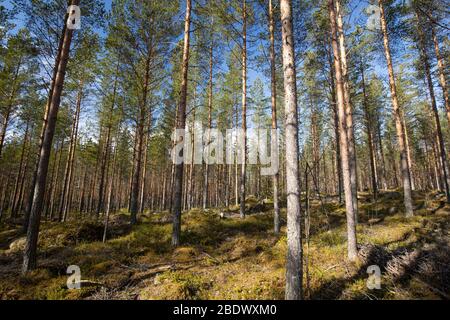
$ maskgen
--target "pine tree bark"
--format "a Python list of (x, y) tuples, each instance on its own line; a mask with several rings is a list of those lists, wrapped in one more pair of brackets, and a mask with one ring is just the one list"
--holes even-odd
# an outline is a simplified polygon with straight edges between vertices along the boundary
[(20, 181), (22, 180), (23, 182), (23, 176), (25, 176), (26, 172), (24, 169), (24, 163), (26, 148), (28, 141), (29, 125), (29, 121), (27, 121), (26, 126), (25, 132), (22, 144), (22, 148), (21, 153), (19, 164), (19, 170), (17, 174), (14, 190), (13, 195), (11, 207), (11, 217), (14, 218), (17, 216), (17, 210), (19, 203), (19, 202), (21, 195), (21, 185)]
[[(25, 273), (36, 268), (36, 254), (41, 215), (49, 162), (51, 149), (61, 97), (62, 90), (64, 85), (65, 73), (69, 57), (69, 53), (73, 34), (73, 30), (67, 28), (64, 37), (64, 41), (61, 50), (60, 60), (51, 101), (49, 108), (47, 125), (45, 128), (44, 137), (38, 166), (36, 184), (34, 191), (33, 203), (31, 208), (30, 217), (27, 233), (27, 239), (24, 252), (24, 257), (23, 261), (22, 272)], [(72, 0), (71, 5), (79, 5), (80, 0)]]
[(388, 183), (386, 175), (386, 169), (385, 154), (384, 150), (382, 137), (381, 132), (381, 122), (378, 114), (377, 116), (377, 122), (376, 127), (377, 133), (376, 131), (378, 145), (381, 163), (381, 167), (383, 182), (383, 189), (386, 190), (388, 189)]
[(405, 135), (406, 149), (407, 157), (407, 161), (409, 172), (410, 179), (411, 183), (411, 189), (413, 192), (416, 188), (415, 183), (415, 177), (413, 169), (413, 161), (409, 140), (409, 133), (404, 110), (401, 109), (401, 114)]
[(195, 164), (194, 164), (196, 148), (195, 150), (195, 141), (196, 137), (195, 133), (196, 113), (197, 90), (197, 89), (198, 88), (194, 87), (193, 98), (192, 118), (191, 133), (191, 151), (192, 149), (189, 177), (188, 203), (188, 209), (192, 209), (194, 206), (194, 191), (195, 171)]
[(345, 103), (344, 86), (344, 80), (342, 76), (342, 69), (337, 36), (337, 28), (335, 6), (334, 0), (328, 0), (331, 31), (331, 38), (334, 57), (334, 65), (336, 81), (337, 100), (339, 119), (340, 144), (341, 156), (341, 166), (343, 173), (343, 182), (345, 198), (347, 221), (347, 240), (348, 258), (351, 262), (357, 260), (356, 217), (354, 203), (353, 190), (351, 180), (351, 160), (349, 150), (349, 140), (347, 126), (347, 116)]
[(85, 208), (85, 201), (86, 187), (88, 179), (88, 166), (86, 163), (84, 170), (84, 172), (80, 189), (81, 191), (80, 193), (80, 197), (78, 211), (80, 215), (81, 216), (82, 216)]
[(139, 199), (140, 185), (141, 177), (143, 169), (143, 158), (145, 139), (145, 129), (144, 131), (147, 109), (146, 111), (147, 103), (149, 86), (150, 74), (150, 67), (151, 51), (150, 51), (146, 60), (145, 72), (144, 81), (143, 91), (143, 95), (141, 103), (139, 115), (137, 121), (136, 136), (137, 136), (135, 148), (136, 152), (135, 158), (134, 163), (135, 161), (134, 168), (135, 167), (132, 178), (131, 193), (130, 202), (131, 224), (133, 225), (137, 223), (137, 216), (139, 209)]
[[(183, 51), (181, 83), (180, 95), (180, 99), (177, 112), (177, 129), (181, 130), (185, 130), (186, 122), (186, 113), (188, 81), (189, 58), (190, 44), (191, 7), (191, 0), (186, 0), (186, 11), (184, 33), (184, 40)], [(172, 245), (176, 247), (180, 245), (181, 225), (181, 220), (183, 177), (183, 172), (184, 162), (175, 165), (174, 176), (174, 185), (173, 210), (173, 220), (172, 241)], [(182, 149), (180, 156), (183, 156), (184, 152)]]
[(367, 139), (369, 152), (369, 159), (371, 171), (371, 178), (372, 190), (374, 194), (374, 199), (377, 199), (378, 193), (377, 169), (376, 164), (375, 153), (374, 149), (373, 128), (369, 111), (368, 99), (366, 87), (364, 67), (361, 63), (360, 69), (362, 81), (363, 97), (363, 106), (366, 124), (367, 135)]
[[(113, 192), (114, 188), (114, 180), (116, 173), (116, 167), (117, 149), (117, 145), (113, 152), (113, 157), (112, 170), (108, 185), (107, 197), (104, 227), (103, 234), (102, 242), (104, 243), (106, 242), (109, 223), (109, 219), (112, 205)], [(116, 143), (117, 144), (117, 140)]]
[(302, 218), (300, 201), (299, 162), (298, 119), (296, 75), (292, 9), (292, 4), (290, 0), (280, 0), (281, 18), (284, 80), (285, 100), (285, 125), (286, 147), (286, 168), (287, 190), (287, 251), (286, 274), (286, 287), (285, 296), (286, 300), (299, 300), (303, 298), (302, 281), (303, 276), (302, 261)]
[(243, 0), (242, 9), (242, 22), (243, 20), (242, 39), (243, 43), (242, 50), (242, 119), (243, 141), (243, 149), (241, 169), (240, 192), (240, 215), (241, 219), (244, 219), (246, 214), (245, 212), (246, 184), (246, 173), (247, 151), (247, 15), (246, 0)]
[(413, 210), (411, 177), (408, 165), (407, 153), (406, 146), (405, 129), (403, 124), (401, 111), (398, 99), (395, 78), (390, 50), (389, 38), (384, 10), (383, 0), (378, 0), (380, 11), (381, 26), (383, 37), (384, 48), (389, 76), (389, 79), (394, 116), (398, 140), (401, 164), (401, 169), (404, 193), (404, 198), (405, 212), (407, 217), (412, 217), (414, 214)]
[(144, 152), (143, 166), (142, 173), (140, 189), (139, 196), (139, 213), (143, 213), (145, 209), (145, 205), (146, 201), (145, 192), (147, 188), (147, 180), (148, 172), (147, 168), (149, 148), (149, 142), (151, 138), (150, 133), (151, 135), (152, 114), (150, 109), (148, 116), (145, 132), (144, 147), (143, 153)]
[(3, 184), (2, 189), (2, 195), (0, 209), (0, 220), (1, 220), (3, 216), (3, 212), (8, 208), (5, 208), (5, 205), (10, 182), (11, 178), (11, 175), (7, 173), (6, 176), (6, 182)]
[[(209, 155), (209, 145), (211, 137), (212, 121), (212, 116), (213, 82), (213, 42), (211, 39), (211, 45), (209, 49), (209, 71), (208, 94), (208, 124), (207, 142), (206, 150)], [(210, 168), (208, 163), (205, 163), (204, 179), (203, 188), (203, 209), (206, 209), (208, 206), (208, 188), (209, 174)], [(213, 35), (211, 31), (211, 36)]]
[[(235, 160), (234, 185), (235, 201), (235, 205), (238, 206), (239, 204), (239, 168), (238, 163), (239, 163), (238, 159), (238, 155), (236, 151), (235, 156)], [(235, 103), (235, 128), (237, 128), (239, 124), (239, 116), (237, 103)]]
[(53, 168), (54, 172), (54, 174), (52, 174), (52, 178), (51, 191), (48, 203), (48, 212), (49, 218), (52, 222), (54, 215), (55, 205), (58, 188), (59, 173), (62, 161), (62, 157), (64, 145), (64, 139), (61, 139), (61, 143), (58, 149), (58, 144), (57, 142), (56, 149), (54, 160), (56, 163), (55, 168)]
[(431, 29), (436, 58), (437, 58), (439, 74), (439, 80), (441, 88), (442, 88), (444, 101), (445, 105), (447, 118), (450, 125), (450, 100), (446, 81), (446, 77), (445, 73), (446, 67), (445, 62), (441, 54), (439, 44), (435, 30), (435, 29), (432, 23), (431, 25)]
[(344, 97), (346, 109), (346, 118), (349, 155), (352, 192), (352, 201), (354, 209), (355, 219), (356, 223), (358, 220), (358, 201), (357, 194), (358, 190), (357, 185), (358, 184), (357, 177), (357, 164), (354, 133), (353, 114), (353, 108), (350, 97), (350, 88), (348, 74), (347, 52), (345, 42), (345, 37), (343, 25), (341, 0), (335, 0), (337, 20), (337, 26), (339, 42), (340, 58), (342, 72), (342, 76), (344, 83)]
[[(24, 221), (22, 230), (25, 234), (28, 228), (29, 220), (32, 208), (35, 187), (36, 187), (39, 164), (39, 159), (43, 143), (45, 131), (47, 125), (49, 112), (55, 85), (56, 78), (58, 74), (58, 68), (60, 64), (62, 50), (64, 43), (65, 39), (65, 35), (67, 31), (67, 23), (64, 23), (62, 31), (60, 36), (57, 50), (57, 54), (55, 58), (55, 64), (53, 68), (53, 72), (50, 84), (48, 95), (48, 99), (44, 110), (43, 125), (41, 129), (39, 140), (39, 145), (38, 149), (37, 158), (34, 170), (33, 177), (28, 198), (28, 202), (27, 207), (25, 213)], [(64, 20), (66, 22), (68, 18), (68, 13), (66, 13)]]
[(431, 68), (428, 56), (426, 49), (425, 36), (422, 24), (422, 20), (419, 13), (416, 12), (417, 23), (419, 39), (419, 44), (421, 55), (421, 59), (424, 67), (425, 75), (427, 82), (431, 105), (432, 112), (435, 121), (437, 141), (439, 149), (439, 154), (442, 165), (443, 180), (446, 194), (447, 202), (450, 203), (450, 183), (449, 166), (446, 152), (445, 147), (440, 120), (434, 89), (433, 83), (431, 75)]
[(71, 189), (71, 183), (73, 175), (74, 160), (75, 156), (75, 151), (77, 142), (78, 134), (78, 127), (82, 96), (83, 94), (83, 85), (81, 80), (79, 91), (77, 97), (75, 113), (73, 117), (73, 122), (71, 131), (69, 148), (65, 172), (62, 192), (60, 201), (59, 214), (59, 221), (66, 221), (67, 215), (67, 211), (69, 203), (69, 196)]
[(332, 54), (330, 52), (329, 57), (330, 76), (331, 96), (331, 105), (333, 112), (334, 119), (335, 141), (336, 164), (337, 178), (338, 178), (337, 185), (338, 200), (340, 204), (343, 202), (342, 196), (343, 192), (343, 179), (342, 175), (341, 158), (340, 143), (341, 137), (340, 139), (339, 122), (339, 116), (337, 102), (335, 77), (334, 68), (334, 62)]
[(98, 217), (103, 208), (104, 197), (105, 191), (104, 192), (105, 186), (105, 173), (107, 164), (109, 160), (110, 146), (112, 126), (112, 120), (114, 108), (115, 108), (117, 91), (118, 81), (118, 76), (120, 63), (121, 62), (117, 61), (116, 72), (114, 81), (112, 97), (112, 101), (109, 110), (109, 115), (108, 119), (107, 128), (106, 139), (104, 147), (102, 151), (101, 166), (100, 171), (99, 196), (96, 213)]
[[(278, 136), (274, 134), (278, 129), (277, 118), (277, 94), (276, 71), (274, 29), (274, 10), (272, 0), (269, 0), (269, 29), (270, 51), (271, 80), (271, 95), (272, 117), (272, 130), (273, 128), (271, 145), (278, 149)], [(280, 218), (279, 197), (278, 193), (279, 183), (279, 170), (273, 175), (273, 190), (274, 212), (274, 230), (275, 234), (279, 234), (280, 230)]]
[(2, 152), (3, 148), (7, 130), (13, 109), (14, 105), (14, 98), (18, 89), (16, 84), (19, 74), (20, 68), (22, 64), (21, 60), (23, 60), (19, 56), (17, 65), (14, 73), (14, 77), (11, 79), (12, 87), (11, 91), (8, 98), (8, 102), (6, 108), (6, 112), (3, 118), (3, 121), (0, 136), (0, 158), (1, 160)]

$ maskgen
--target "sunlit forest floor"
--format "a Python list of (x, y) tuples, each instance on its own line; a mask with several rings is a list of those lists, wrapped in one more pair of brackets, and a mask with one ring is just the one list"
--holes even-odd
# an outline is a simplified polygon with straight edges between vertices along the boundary
[[(19, 234), (20, 226), (7, 221), (0, 225), (0, 299), (283, 299), (286, 244), (285, 227), (280, 237), (274, 236), (270, 201), (261, 202), (249, 198), (248, 209), (251, 214), (244, 220), (239, 219), (236, 208), (209, 211), (193, 210), (183, 215), (182, 247), (174, 249), (170, 245), (171, 221), (169, 213), (145, 214), (136, 227), (129, 226), (127, 214), (113, 215), (107, 243), (102, 243), (103, 226), (101, 218), (97, 221), (78, 217), (67, 223), (44, 222), (41, 229), (38, 262), (39, 268), (26, 276), (20, 275), (24, 238)], [(375, 203), (369, 194), (360, 194), (361, 214), (359, 218), (358, 239), (360, 246), (360, 261), (355, 264), (346, 262), (345, 208), (330, 198), (312, 201), (310, 213), (311, 223), (309, 244), (304, 245), (305, 296), (309, 299), (449, 299), (450, 292), (450, 206), (446, 205), (442, 193), (415, 193), (416, 217), (405, 219), (402, 212), (402, 193), (392, 191), (382, 193)], [(69, 265), (77, 265), (81, 268), (82, 290), (69, 290), (66, 285), (67, 277), (66, 270)], [(376, 264), (382, 269), (381, 290), (367, 289), (367, 267)], [(283, 222), (287, 219), (283, 210)]]

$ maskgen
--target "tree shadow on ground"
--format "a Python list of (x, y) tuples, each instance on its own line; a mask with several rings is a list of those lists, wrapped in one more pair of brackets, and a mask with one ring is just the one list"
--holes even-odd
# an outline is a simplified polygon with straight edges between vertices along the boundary
[[(443, 217), (432, 224), (432, 229), (424, 225), (425, 230), (419, 230), (415, 231), (416, 240), (404, 246), (399, 247), (391, 251), (387, 250), (386, 246), (374, 245), (362, 245), (359, 252), (363, 263), (359, 269), (351, 276), (329, 280), (311, 293), (311, 299), (383, 299), (394, 293), (397, 287), (407, 291), (411, 290), (411, 282), (415, 281), (441, 299), (450, 299), (450, 250), (445, 233), (448, 229), (448, 222)], [(380, 290), (360, 290), (356, 292), (348, 292), (351, 285), (358, 281), (367, 281), (369, 276), (367, 272), (368, 267), (373, 265), (380, 267), (382, 274), (382, 286)], [(388, 244), (401, 243), (405, 239), (400, 239)]]

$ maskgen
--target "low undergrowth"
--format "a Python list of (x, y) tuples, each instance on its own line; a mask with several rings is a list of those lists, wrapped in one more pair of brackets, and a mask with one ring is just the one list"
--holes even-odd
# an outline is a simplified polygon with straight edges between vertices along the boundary
[[(102, 242), (103, 228), (102, 219), (75, 219), (66, 223), (43, 223), (39, 243), (38, 269), (25, 276), (20, 275), (21, 258), (24, 241), (17, 226), (4, 224), (0, 226), (0, 299), (283, 299), (286, 247), (285, 227), (279, 237), (272, 232), (273, 217), (269, 205), (255, 202), (249, 206), (256, 209), (244, 220), (237, 218), (230, 209), (225, 216), (218, 210), (192, 210), (183, 215), (182, 240), (183, 246), (175, 249), (170, 246), (171, 218), (168, 213), (150, 214), (142, 216), (138, 225), (132, 227), (128, 225), (128, 217), (122, 214), (114, 215), (106, 244)], [(304, 243), (304, 284), (306, 298), (311, 299), (448, 299), (450, 291), (448, 272), (450, 268), (449, 237), (450, 207), (444, 204), (441, 194), (415, 193), (416, 216), (410, 219), (404, 218), (401, 205), (402, 197), (399, 192), (387, 192), (374, 199), (369, 195), (361, 195), (358, 234), (360, 260), (356, 263), (346, 262), (345, 208), (334, 201), (312, 201), (310, 239)], [(81, 268), (82, 290), (67, 290), (67, 268), (71, 264)], [(368, 290), (367, 285), (367, 268), (371, 265), (378, 265), (382, 273), (381, 290)], [(282, 209), (282, 220), (286, 221), (286, 212)]]

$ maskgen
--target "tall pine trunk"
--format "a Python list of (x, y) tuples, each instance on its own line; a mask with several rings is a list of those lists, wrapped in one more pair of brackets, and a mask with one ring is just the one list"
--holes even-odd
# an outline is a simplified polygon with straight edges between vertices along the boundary
[(347, 221), (347, 239), (348, 259), (354, 262), (357, 258), (356, 221), (353, 192), (351, 180), (351, 159), (349, 151), (349, 140), (347, 126), (347, 117), (344, 90), (344, 80), (342, 76), (342, 70), (339, 47), (338, 48), (336, 13), (334, 0), (328, 0), (329, 13), (330, 17), (331, 34), (331, 38), (334, 57), (334, 65), (336, 81), (337, 96), (337, 100), (339, 119), (340, 145), (341, 155), (341, 166), (343, 173), (343, 179), (345, 198)]
[(13, 79), (11, 79), (12, 87), (11, 91), (8, 98), (8, 102), (6, 108), (6, 113), (3, 118), (2, 129), (1, 127), (0, 138), (0, 159), (1, 157), (7, 130), (11, 116), (13, 111), (14, 103), (14, 98), (18, 89), (16, 85), (17, 80), (19, 76), (19, 73), (21, 65), (21, 57), (19, 57)]
[(64, 179), (62, 195), (60, 200), (59, 217), (59, 221), (66, 221), (68, 208), (69, 204), (69, 195), (71, 191), (71, 184), (73, 175), (75, 154), (78, 135), (78, 129), (80, 113), (82, 96), (83, 96), (83, 85), (81, 80), (79, 91), (77, 96), (76, 109), (74, 114), (72, 127), (70, 139), (70, 143)]
[[(24, 221), (22, 230), (25, 234), (28, 228), (30, 213), (31, 215), (35, 186), (36, 188), (38, 170), (39, 166), (39, 159), (41, 152), (42, 147), (46, 128), (48, 120), (48, 116), (53, 94), (55, 87), (56, 78), (58, 74), (58, 68), (60, 64), (62, 49), (64, 44), (66, 31), (67, 31), (67, 25), (65, 22), (60, 36), (57, 50), (57, 54), (55, 58), (55, 64), (53, 68), (53, 72), (51, 80), (50, 85), (48, 96), (48, 100), (44, 109), (43, 125), (41, 129), (39, 140), (38, 150), (37, 154), (37, 158), (34, 170), (33, 177), (28, 198), (28, 202), (27, 207), (25, 213)], [(66, 22), (68, 18), (68, 13), (66, 13), (64, 20)]]
[[(209, 72), (208, 95), (208, 120), (207, 145), (206, 147), (208, 156), (210, 151), (209, 146), (211, 138), (212, 120), (212, 116), (213, 82), (213, 40), (211, 39), (211, 45), (209, 49)], [(203, 209), (206, 209), (208, 206), (208, 188), (209, 174), (210, 168), (208, 163), (205, 163), (205, 167), (203, 189)], [(211, 32), (211, 37), (213, 36), (212, 30)]]
[(389, 81), (395, 122), (398, 140), (399, 150), (401, 159), (401, 169), (404, 193), (404, 198), (405, 212), (407, 217), (412, 217), (414, 213), (413, 211), (412, 194), (411, 176), (408, 164), (406, 145), (405, 130), (402, 119), (402, 114), (398, 100), (397, 91), (390, 49), (389, 38), (384, 10), (383, 0), (378, 0), (380, 11), (381, 26), (383, 37), (384, 48), (389, 76)]
[[(190, 36), (191, 14), (191, 0), (186, 0), (186, 10), (184, 34), (184, 40), (183, 53), (181, 82), (180, 97), (177, 113), (177, 123), (176, 128), (179, 130), (185, 130), (186, 120), (187, 89), (188, 85), (189, 54), (190, 46)], [(180, 246), (181, 224), (182, 194), (183, 182), (183, 171), (184, 163), (182, 162), (175, 165), (174, 172), (174, 184), (173, 188), (174, 192), (173, 201), (173, 220), (172, 243), (173, 246)], [(184, 156), (184, 150), (182, 150), (180, 156)]]
[(350, 175), (352, 191), (352, 200), (356, 222), (358, 219), (358, 203), (357, 194), (358, 190), (357, 185), (357, 164), (354, 133), (353, 114), (353, 109), (350, 97), (350, 88), (348, 76), (347, 49), (346, 51), (345, 38), (342, 15), (342, 8), (340, 0), (335, 0), (337, 20), (337, 26), (339, 42), (340, 60), (341, 64), (342, 76), (344, 83), (343, 85), (344, 89), (344, 96), (346, 111), (346, 119), (348, 143), (349, 157)]
[(376, 164), (375, 153), (375, 149), (373, 135), (373, 126), (371, 122), (366, 85), (365, 78), (364, 65), (363, 67), (362, 63), (360, 68), (362, 81), (363, 99), (363, 107), (366, 125), (367, 133), (367, 138), (369, 153), (369, 159), (371, 171), (371, 178), (372, 190), (374, 195), (374, 199), (377, 199), (378, 191), (377, 171)]
[(341, 164), (340, 138), (339, 125), (339, 119), (338, 108), (336, 98), (336, 89), (334, 67), (334, 62), (333, 58), (332, 53), (329, 53), (330, 80), (331, 102), (331, 107), (333, 111), (333, 115), (335, 135), (335, 143), (336, 163), (335, 167), (337, 172), (337, 186), (338, 200), (340, 204), (343, 202), (342, 196), (343, 190), (343, 182)]
[(302, 263), (302, 239), (300, 193), (299, 168), (298, 116), (296, 74), (293, 29), (292, 6), (290, 0), (280, 0), (282, 32), (283, 66), (284, 74), (285, 108), (286, 163), (287, 195), (287, 251), (286, 274), (286, 289), (285, 296), (286, 300), (298, 300), (303, 298), (302, 281), (303, 276)]
[(134, 163), (134, 169), (132, 177), (131, 192), (130, 202), (131, 224), (137, 224), (137, 216), (139, 209), (139, 201), (140, 185), (141, 177), (143, 169), (143, 158), (145, 139), (145, 122), (147, 110), (146, 111), (147, 103), (150, 73), (150, 64), (151, 52), (149, 52), (146, 62), (143, 91), (143, 95), (139, 113), (137, 121), (136, 136), (137, 137), (135, 146), (136, 152)]
[(120, 63), (121, 62), (117, 61), (116, 71), (114, 83), (113, 87), (112, 100), (109, 110), (109, 114), (107, 126), (106, 140), (102, 151), (102, 155), (100, 173), (99, 194), (99, 198), (96, 211), (98, 217), (103, 209), (104, 196), (105, 192), (104, 190), (105, 188), (105, 174), (107, 163), (109, 159), (112, 126), (113, 112), (115, 107), (116, 101), (117, 90), (118, 82), (118, 75)]
[(421, 59), (423, 64), (428, 87), (431, 104), (432, 113), (435, 121), (437, 141), (439, 148), (439, 154), (442, 165), (442, 171), (443, 175), (442, 179), (444, 183), (447, 201), (450, 203), (450, 185), (449, 166), (446, 152), (445, 147), (440, 120), (434, 89), (433, 83), (431, 75), (431, 68), (426, 48), (425, 36), (422, 24), (422, 20), (420, 14), (416, 12), (417, 23), (419, 39), (419, 44), (421, 55)]
[[(48, 110), (48, 120), (45, 128), (36, 178), (36, 184), (34, 190), (33, 203), (31, 208), (27, 233), (27, 238), (24, 253), (22, 272), (25, 273), (36, 268), (36, 255), (41, 215), (49, 162), (56, 122), (60, 104), (62, 90), (64, 85), (65, 73), (69, 57), (69, 53), (73, 34), (73, 29), (66, 28), (64, 35), (64, 39), (61, 51), (60, 59), (55, 80), (54, 88)], [(80, 0), (72, 0), (71, 5), (79, 5)]]
[[(272, 0), (269, 0), (269, 29), (270, 51), (271, 79), (271, 94), (272, 116), (272, 128), (274, 132), (272, 132), (272, 142), (271, 140), (272, 150), (276, 147), (278, 151), (278, 135), (274, 133), (278, 130), (277, 117), (277, 95), (276, 70), (275, 51), (274, 28), (274, 10)], [(279, 198), (278, 194), (279, 182), (279, 170), (273, 175), (273, 190), (274, 212), (274, 231), (277, 235), (280, 231), (280, 217)]]
[(433, 41), (433, 43), (438, 64), (439, 76), (439, 81), (443, 92), (443, 96), (446, 110), (447, 118), (450, 125), (450, 102), (447, 85), (446, 80), (445, 70), (446, 70), (445, 62), (441, 54), (439, 44), (435, 30), (435, 29), (432, 23), (431, 26), (431, 30)]
[(242, 219), (245, 218), (245, 209), (246, 187), (246, 173), (247, 151), (247, 15), (246, 0), (243, 0), (242, 11), (243, 26), (242, 33), (242, 39), (243, 43), (242, 50), (242, 113), (243, 149), (241, 169), (240, 192), (240, 216)]
[[(14, 218), (16, 217), (21, 196), (22, 187), (21, 180), (23, 181), (26, 174), (26, 162), (25, 157), (26, 147), (28, 142), (28, 138), (29, 128), (29, 119), (26, 124), (25, 134), (24, 135), (19, 165), (19, 170), (17, 174), (12, 201), (11, 208), (11, 217)], [(24, 160), (25, 162), (25, 169), (24, 166)]]

